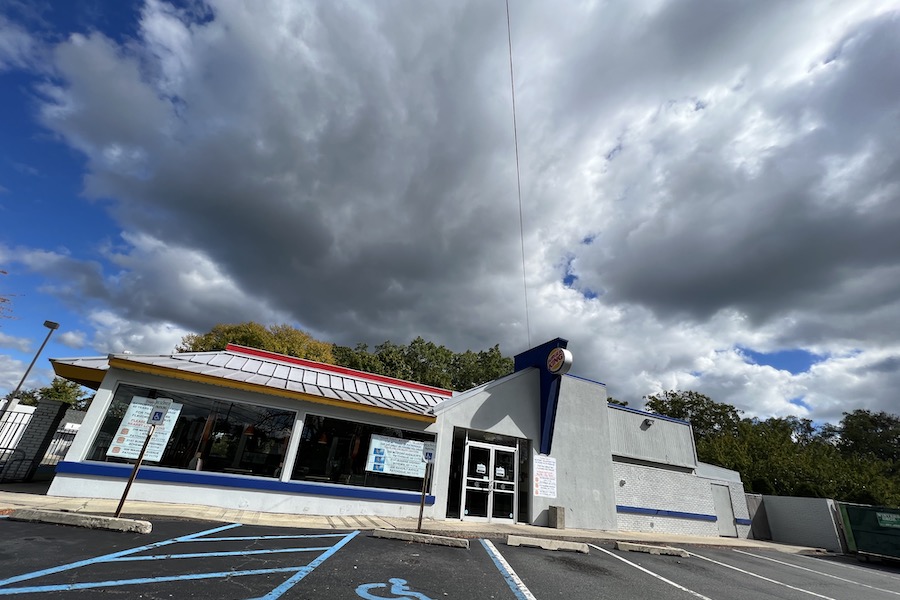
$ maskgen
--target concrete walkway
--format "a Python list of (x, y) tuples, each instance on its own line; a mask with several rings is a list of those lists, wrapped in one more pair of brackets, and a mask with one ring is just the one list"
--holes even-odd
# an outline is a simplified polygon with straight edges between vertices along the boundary
[[(672, 546), (685, 545), (717, 546), (770, 549), (791, 553), (822, 551), (817, 549), (756, 540), (639, 532), (568, 529), (560, 530), (521, 524), (495, 524), (466, 522), (457, 520), (436, 521), (424, 520), (422, 531), (429, 534), (466, 538), (505, 538), (509, 535), (548, 539), (584, 542), (599, 541), (623, 541)], [(318, 529), (350, 529), (371, 530), (375, 529), (413, 531), (417, 528), (417, 519), (370, 516), (332, 516), (268, 513), (221, 508), (201, 505), (150, 502), (129, 499), (125, 504), (122, 517), (150, 520), (154, 517)], [(0, 489), (0, 515), (8, 514), (14, 510), (28, 508), (98, 515), (113, 515), (119, 500), (57, 497), (33, 493), (41, 488), (19, 484), (15, 487), (7, 485)]]

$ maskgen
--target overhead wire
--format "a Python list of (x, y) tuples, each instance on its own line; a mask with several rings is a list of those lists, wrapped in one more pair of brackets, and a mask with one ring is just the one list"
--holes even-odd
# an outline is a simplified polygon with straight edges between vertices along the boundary
[(528, 296), (524, 234), (524, 225), (521, 184), (518, 139), (513, 61), (510, 19), (509, 0), (506, 0), (506, 8), (509, 62), (514, 134), (515, 159), (519, 218), (521, 250), (526, 330), (528, 347), (531, 348), (530, 322)]

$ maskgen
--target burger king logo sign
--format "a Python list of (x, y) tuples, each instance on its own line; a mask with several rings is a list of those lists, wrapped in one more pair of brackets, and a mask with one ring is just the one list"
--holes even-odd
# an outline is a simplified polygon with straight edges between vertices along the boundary
[(567, 373), (572, 364), (573, 358), (571, 352), (563, 348), (558, 347), (552, 350), (549, 354), (547, 360), (547, 367), (549, 372), (553, 374), (557, 374), (561, 375)]

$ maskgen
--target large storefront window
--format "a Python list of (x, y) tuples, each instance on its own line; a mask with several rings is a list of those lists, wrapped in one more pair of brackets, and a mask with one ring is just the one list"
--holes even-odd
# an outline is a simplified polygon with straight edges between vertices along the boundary
[(425, 467), (422, 457), (423, 442), (434, 442), (434, 434), (371, 425), (320, 416), (307, 415), (292, 475), (295, 480), (319, 481), (371, 487), (410, 490), (421, 490)]
[(153, 389), (130, 385), (119, 385), (105, 419), (88, 456), (89, 460), (116, 462), (132, 462), (128, 457), (136, 444), (141, 444), (146, 435), (146, 428), (130, 426), (122, 420), (129, 417), (135, 423), (141, 420), (139, 408), (153, 398), (168, 398), (173, 400), (171, 415), (178, 415), (162, 426), (168, 436), (160, 439), (153, 455), (153, 443), (148, 449), (151, 458), (147, 462), (158, 466), (205, 471), (273, 477), (280, 476), (291, 431), (296, 416), (294, 412)]

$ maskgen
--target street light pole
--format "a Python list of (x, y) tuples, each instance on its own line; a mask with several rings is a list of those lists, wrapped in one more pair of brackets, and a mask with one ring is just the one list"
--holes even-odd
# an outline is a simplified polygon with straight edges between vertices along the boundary
[(40, 355), (44, 349), (54, 331), (59, 328), (60, 324), (47, 320), (42, 324), (49, 330), (43, 342), (31, 362), (3, 410), (0, 413), (0, 422), (8, 413), (9, 415), (18, 403), (18, 395), (31, 370), (37, 361)]

